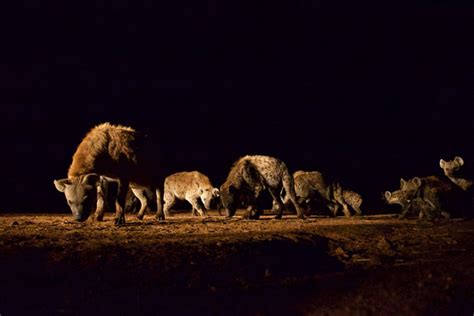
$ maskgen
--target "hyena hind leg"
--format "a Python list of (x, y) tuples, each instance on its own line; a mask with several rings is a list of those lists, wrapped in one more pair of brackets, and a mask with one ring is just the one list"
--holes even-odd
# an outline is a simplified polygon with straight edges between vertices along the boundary
[(146, 210), (148, 206), (148, 199), (147, 197), (144, 189), (140, 189), (132, 188), (132, 190), (133, 194), (137, 197), (140, 202), (140, 209), (137, 215), (137, 218), (141, 220), (145, 217), (144, 216)]

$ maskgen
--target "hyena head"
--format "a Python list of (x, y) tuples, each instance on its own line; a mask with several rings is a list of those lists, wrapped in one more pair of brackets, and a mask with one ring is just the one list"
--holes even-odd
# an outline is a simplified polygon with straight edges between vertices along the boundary
[(409, 202), (414, 199), (418, 196), (419, 190), (422, 184), (422, 182), (420, 178), (419, 177), (415, 177), (407, 181), (405, 181), (402, 177), (400, 180), (400, 188), (404, 195), (407, 203), (411, 203)]
[(101, 177), (96, 174), (89, 174), (69, 179), (54, 180), (54, 184), (58, 191), (64, 192), (66, 199), (75, 220), (81, 222), (85, 221), (89, 216), (89, 215), (95, 211), (97, 203), (97, 192), (98, 188), (101, 184)]
[(439, 165), (443, 170), (445, 175), (449, 177), (453, 177), (456, 176), (456, 172), (464, 165), (464, 161), (461, 157), (457, 156), (453, 160), (449, 161), (446, 161), (442, 159), (440, 159)]
[(386, 190), (384, 194), (385, 200), (388, 204), (398, 204), (402, 206), (404, 206), (408, 204), (409, 203), (406, 196), (402, 190), (397, 190), (393, 192), (387, 191)]
[(231, 217), (235, 215), (237, 209), (238, 197), (237, 192), (238, 190), (233, 186), (222, 185), (219, 191), (220, 193), (220, 202), (225, 211), (226, 216), (230, 218)]
[(214, 188), (211, 187), (207, 188), (200, 188), (199, 190), (199, 194), (202, 202), (205, 208), (208, 210), (210, 209), (212, 200), (215, 198), (219, 197), (219, 190), (218, 188)]

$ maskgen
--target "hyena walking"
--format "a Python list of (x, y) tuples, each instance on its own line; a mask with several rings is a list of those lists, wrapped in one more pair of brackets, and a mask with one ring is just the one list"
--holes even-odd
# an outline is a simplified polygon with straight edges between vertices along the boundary
[[(322, 173), (317, 171), (298, 171), (293, 174), (295, 191), (298, 203), (307, 206), (316, 204), (317, 208), (328, 209), (334, 217), (336, 216), (341, 206), (343, 211), (347, 218), (351, 216), (351, 209), (358, 215), (362, 215), (361, 206), (363, 200), (360, 194), (342, 187), (340, 183), (336, 181), (332, 181), (328, 183)], [(288, 196), (285, 196), (284, 203), (288, 204), (289, 200)]]
[(219, 196), (219, 190), (213, 187), (208, 177), (197, 171), (192, 171), (190, 172), (181, 172), (170, 175), (165, 179), (164, 186), (164, 210), (165, 216), (169, 216), (169, 210), (174, 204), (176, 200), (187, 200), (192, 206), (192, 212), (194, 216), (197, 213), (203, 217), (207, 216), (205, 211), (210, 209), (211, 201), (215, 198)]
[(141, 220), (148, 205), (148, 199), (143, 193), (145, 188), (152, 188), (157, 199), (157, 219), (164, 220), (160, 191), (158, 185), (160, 177), (157, 168), (156, 153), (146, 137), (132, 128), (104, 123), (93, 128), (84, 138), (77, 148), (68, 171), (68, 178), (54, 181), (56, 188), (64, 193), (76, 221), (85, 221), (95, 209), (95, 220), (102, 221), (104, 214), (104, 203), (97, 203), (98, 192), (109, 179), (117, 179), (119, 186), (115, 205), (116, 209), (115, 225), (125, 223), (124, 206), (129, 185), (142, 203), (138, 216)]
[[(242, 192), (247, 191), (256, 193), (262, 190), (267, 190), (273, 198), (273, 207), (276, 214), (275, 219), (281, 219), (285, 207), (279, 194), (283, 187), (296, 209), (298, 218), (304, 218), (304, 214), (297, 201), (294, 189), (293, 177), (289, 172), (286, 164), (277, 158), (260, 155), (248, 155), (241, 158), (234, 163), (225, 182), (220, 186), (221, 202), (226, 211), (227, 217), (231, 217), (235, 214), (236, 210), (239, 205)], [(249, 210), (243, 217), (257, 219), (261, 215), (259, 210), (252, 214)]]

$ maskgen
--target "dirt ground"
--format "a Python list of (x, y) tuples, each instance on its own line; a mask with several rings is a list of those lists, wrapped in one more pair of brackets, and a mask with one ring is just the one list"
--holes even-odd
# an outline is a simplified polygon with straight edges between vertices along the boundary
[(0, 214), (0, 315), (88, 315), (92, 314), (233, 315), (474, 315), (474, 220), (442, 220), (434, 222), (396, 219), (396, 215), (376, 215), (350, 219), (344, 218), (311, 217), (305, 220), (297, 220), (294, 215), (285, 215), (283, 220), (273, 220), (270, 215), (258, 220), (241, 220), (242, 210), (231, 220), (213, 214), (206, 220), (191, 216), (190, 212), (180, 213), (159, 224), (150, 213), (142, 222), (128, 213), (126, 226), (114, 227), (112, 214), (107, 215), (104, 222), (74, 223), (70, 215), (34, 214)]

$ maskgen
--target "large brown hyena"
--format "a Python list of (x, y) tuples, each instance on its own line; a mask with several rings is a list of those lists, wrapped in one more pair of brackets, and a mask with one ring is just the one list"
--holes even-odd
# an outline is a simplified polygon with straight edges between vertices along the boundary
[[(295, 191), (298, 203), (301, 205), (305, 205), (308, 207), (314, 206), (324, 213), (328, 211), (335, 217), (342, 206), (343, 213), (348, 217), (351, 217), (351, 208), (358, 215), (362, 214), (360, 207), (363, 201), (361, 195), (353, 191), (343, 188), (338, 181), (327, 181), (321, 172), (315, 171), (298, 171), (293, 174)], [(284, 202), (287, 206), (289, 201), (288, 196), (285, 195)]]
[(164, 186), (164, 194), (163, 198), (164, 202), (164, 210), (165, 216), (169, 216), (169, 211), (177, 199), (180, 200), (187, 200), (192, 206), (192, 211), (194, 216), (198, 212), (202, 217), (206, 217), (206, 210), (209, 210), (211, 203), (214, 198), (219, 196), (219, 190), (213, 187), (208, 177), (197, 171), (193, 171), (189, 172), (181, 172), (170, 175), (165, 179)]
[(440, 159), (439, 165), (443, 170), (444, 174), (454, 183), (460, 187), (465, 191), (468, 191), (472, 189), (472, 180), (461, 177), (460, 172), (461, 167), (464, 165), (464, 161), (461, 157), (457, 156), (452, 160), (447, 161)]
[[(442, 216), (448, 218), (452, 216), (470, 216), (471, 211), (470, 208), (471, 205), (469, 195), (458, 186), (445, 178), (436, 176), (422, 177), (424, 178), (415, 177), (407, 181), (402, 178), (400, 181), (400, 188), (408, 201), (416, 201), (420, 199), (428, 205), (430, 206), (427, 210), (423, 210), (429, 219), (431, 219)], [(402, 218), (406, 215), (402, 212), (401, 216)], [(415, 208), (412, 204), (410, 208)], [(408, 207), (405, 211), (408, 211)]]
[[(276, 219), (281, 219), (285, 207), (281, 199), (280, 194), (281, 189), (284, 188), (295, 207), (299, 218), (304, 218), (303, 211), (297, 202), (294, 190), (293, 178), (284, 162), (278, 159), (272, 157), (259, 155), (249, 155), (241, 158), (233, 164), (226, 180), (221, 186), (220, 190), (221, 198), (221, 202), (226, 211), (227, 217), (233, 217), (240, 202), (241, 193), (244, 191), (256, 192), (263, 189), (268, 191), (273, 198), (274, 206), (274, 211), (277, 211)], [(244, 217), (257, 219), (260, 215), (260, 211), (253, 214), (247, 213)]]
[(64, 194), (76, 221), (85, 221), (96, 207), (95, 220), (103, 220), (104, 210), (103, 203), (97, 203), (97, 191), (101, 189), (107, 181), (117, 180), (119, 187), (115, 205), (116, 209), (115, 225), (125, 223), (124, 206), (129, 185), (142, 203), (138, 218), (142, 219), (149, 199), (143, 193), (146, 188), (154, 188), (157, 200), (157, 219), (164, 220), (161, 198), (161, 192), (157, 184), (159, 179), (154, 172), (158, 163), (153, 157), (151, 145), (146, 136), (139, 133), (132, 128), (104, 123), (93, 128), (84, 138), (73, 155), (72, 162), (68, 171), (68, 178), (54, 181), (56, 188)]

